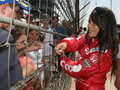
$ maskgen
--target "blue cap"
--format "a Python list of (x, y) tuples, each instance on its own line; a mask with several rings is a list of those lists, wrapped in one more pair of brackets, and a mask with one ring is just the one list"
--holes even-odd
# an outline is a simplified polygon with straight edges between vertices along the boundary
[[(15, 0), (15, 3), (21, 7), (22, 8), (26, 10), (27, 10), (27, 11), (32, 9), (33, 8), (29, 6), (28, 2), (19, 0)], [(11, 4), (14, 3), (14, 0), (0, 0), (0, 4), (4, 4), (7, 3)]]

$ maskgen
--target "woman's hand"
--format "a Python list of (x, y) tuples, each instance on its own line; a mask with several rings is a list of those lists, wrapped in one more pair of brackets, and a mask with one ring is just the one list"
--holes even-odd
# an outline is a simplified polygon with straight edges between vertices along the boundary
[(64, 51), (67, 47), (67, 43), (59, 43), (61, 44), (57, 44), (55, 48), (59, 50), (55, 50), (56, 53), (60, 55), (65, 53), (64, 52)]

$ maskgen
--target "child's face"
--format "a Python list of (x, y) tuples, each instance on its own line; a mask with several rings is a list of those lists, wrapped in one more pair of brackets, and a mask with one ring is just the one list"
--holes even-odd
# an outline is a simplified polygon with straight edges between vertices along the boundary
[(42, 21), (43, 25), (48, 24), (49, 24), (49, 21), (51, 20), (47, 19), (42, 19)]
[(17, 39), (15, 43), (18, 44), (16, 46), (18, 50), (22, 50), (20, 49), (25, 48), (25, 46), (24, 42), (25, 42), (27, 38), (26, 35), (24, 35), (24, 34), (20, 36), (18, 40)]
[(28, 34), (28, 38), (29, 42), (35, 42), (38, 38), (39, 32), (37, 30), (33, 30)]

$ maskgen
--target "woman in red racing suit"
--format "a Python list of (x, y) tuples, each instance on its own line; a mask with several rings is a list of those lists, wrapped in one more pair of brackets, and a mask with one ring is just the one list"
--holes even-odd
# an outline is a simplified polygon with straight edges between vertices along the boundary
[(112, 66), (112, 75), (114, 75), (116, 70), (117, 60), (118, 45), (118, 41), (116, 27), (116, 22), (115, 17), (113, 13), (110, 9), (103, 7), (96, 7), (92, 12), (89, 17), (88, 30), (87, 34), (81, 35), (78, 37), (69, 37), (62, 39), (58, 45), (55, 47), (61, 51), (59, 52), (56, 51), (56, 53), (60, 54), (60, 52), (63, 53), (64, 51), (71, 52), (79, 51), (78, 58), (77, 56), (77, 61), (73, 61), (69, 58), (65, 56), (62, 57), (61, 60), (60, 64), (63, 70), (69, 75), (74, 78), (76, 78), (76, 90), (105, 90), (105, 87), (106, 75), (111, 69)]

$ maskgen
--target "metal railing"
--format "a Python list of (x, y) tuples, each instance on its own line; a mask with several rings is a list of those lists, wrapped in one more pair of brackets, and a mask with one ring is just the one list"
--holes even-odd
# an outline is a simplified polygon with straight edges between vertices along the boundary
[[(47, 89), (48, 90), (68, 90), (70, 89), (71, 81), (71, 77), (66, 74), (66, 73), (62, 71), (58, 72), (55, 72), (53, 71), (50, 79), (49, 82)], [(12, 24), (14, 25), (18, 25), (22, 27), (28, 27), (28, 24), (30, 29), (41, 30), (39, 31), (50, 33), (59, 35), (66, 36), (66, 35), (61, 34), (49, 31), (46, 30), (40, 27), (34, 26), (36, 25), (29, 24), (16, 20), (6, 17), (2, 16), (0, 16), (0, 22), (4, 23), (8, 23), (9, 24), (12, 20)], [(44, 69), (45, 66), (46, 68), (47, 63), (45, 64), (40, 68), (39, 68), (34, 72), (28, 76), (24, 78), (24, 79), (20, 81), (12, 87), (11, 86), (10, 90), (21, 90), (25, 87), (27, 87), (27, 84), (30, 84), (26, 82), (30, 81), (28, 82), (31, 82), (32, 81), (34, 77), (36, 77), (38, 73), (42, 72)], [(14, 45), (16, 44), (11, 44)], [(5, 46), (4, 44), (3, 46)]]

